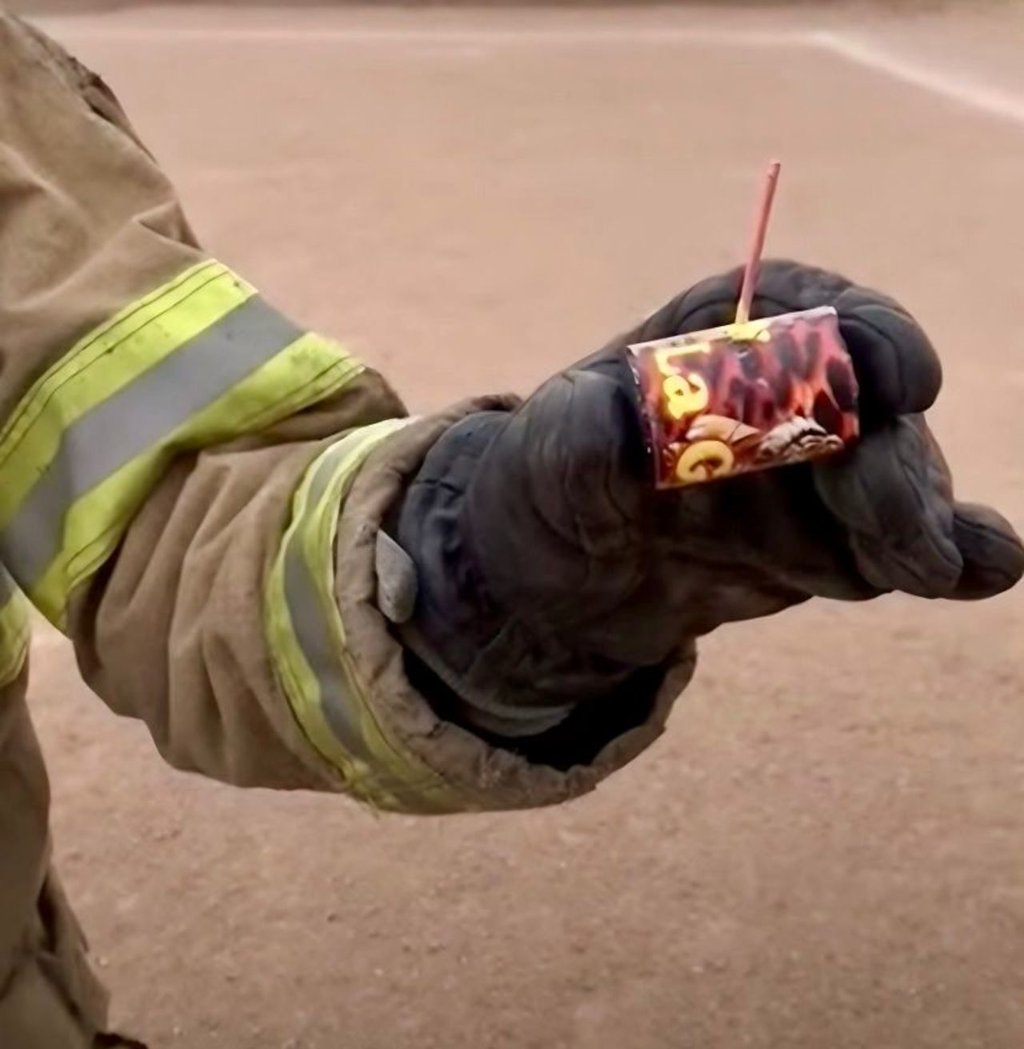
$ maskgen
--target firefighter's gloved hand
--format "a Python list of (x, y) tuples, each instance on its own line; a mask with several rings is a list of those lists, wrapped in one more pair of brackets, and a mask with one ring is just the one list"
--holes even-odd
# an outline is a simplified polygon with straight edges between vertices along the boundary
[(1006, 521), (991, 509), (955, 503), (949, 471), (921, 413), (933, 403), (942, 381), (938, 360), (927, 337), (901, 306), (833, 274), (786, 261), (763, 266), (754, 317), (825, 305), (834, 305), (860, 381), (863, 439), (841, 460), (815, 466), (796, 465), (671, 492), (654, 492), (626, 350), (629, 344), (720, 325), (732, 319), (738, 293), (739, 271), (705, 281), (672, 301), (633, 331), (546, 383), (514, 413), (477, 414), (453, 428), (433, 447), (403, 505), (397, 539), (415, 561), (420, 589), (410, 644), (467, 703), (467, 720), (508, 735), (539, 731), (581, 702), (622, 688), (632, 675), (666, 662), (685, 640), (728, 622), (765, 616), (815, 596), (861, 601), (895, 589), (930, 598), (983, 598), (1010, 588), (1024, 573), (1024, 548)]

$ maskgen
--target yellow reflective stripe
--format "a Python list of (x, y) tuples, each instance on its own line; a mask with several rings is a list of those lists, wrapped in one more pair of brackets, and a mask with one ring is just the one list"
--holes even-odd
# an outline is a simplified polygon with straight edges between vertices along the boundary
[(88, 411), (169, 355), (181, 344), (205, 329), (253, 295), (255, 291), (218, 262), (203, 262), (131, 306), (79, 342), (34, 383), (0, 431), (0, 529), (9, 522), (35, 480), (55, 456), (64, 430)]
[(256, 432), (320, 400), (356, 376), (364, 367), (329, 341), (308, 333), (164, 438), (163, 442), (137, 457), (72, 504), (65, 515), (63, 547), (59, 555), (28, 592), (35, 606), (60, 625), (63, 620), (67, 596), (108, 558), (140, 504), (171, 461), (179, 453), (220, 443), (242, 434)]
[(29, 605), (7, 573), (0, 567), (0, 687), (7, 686), (20, 672), (29, 648), (31, 628)]
[[(286, 594), (286, 566), (289, 556), (302, 558), (305, 563), (315, 564), (315, 556), (307, 562), (309, 543), (317, 535), (312, 523), (312, 513), (317, 501), (312, 499), (314, 479), (323, 472), (325, 459), (338, 460), (358, 451), (366, 438), (366, 453), (371, 450), (374, 435), (359, 429), (328, 448), (307, 470), (293, 498), (291, 521), (285, 532), (279, 552), (268, 578), (265, 608), (265, 622), (269, 645), (282, 686), (291, 708), (303, 732), (320, 754), (338, 770), (347, 791), (353, 796), (378, 808), (390, 809), (396, 807), (392, 796), (377, 785), (370, 765), (353, 751), (360, 748), (344, 745), (331, 727), (325, 714), (323, 689), (317, 671), (311, 666), (297, 634)], [(333, 566), (328, 567), (329, 578), (333, 578)], [(327, 616), (322, 621), (329, 631)], [(339, 503), (334, 513), (341, 514)]]
[(285, 532), (280, 549), (267, 579), (265, 601), (265, 628), (275, 668), (290, 706), (303, 732), (317, 750), (340, 774), (348, 790), (361, 800), (372, 800), (374, 796), (368, 767), (353, 756), (343, 747), (328, 725), (323, 713), (319, 682), (304, 653), (292, 625), (285, 593), (285, 556), (289, 548), (301, 541), (300, 528), (307, 515), (312, 474), (310, 468), (293, 497), (291, 522)]
[(174, 455), (263, 429), (338, 390), (360, 372), (363, 366), (334, 342), (303, 332), (260, 298), (252, 288), (219, 263), (205, 261), (129, 307), (81, 341), (33, 385), (0, 431), (0, 555), (27, 595), (50, 620), (62, 627), (70, 592), (103, 562)]
[(334, 549), (341, 504), (368, 453), (409, 420), (390, 420), (351, 433), (325, 450), (307, 471), (293, 498), (292, 516), (267, 582), (265, 617), (267, 635), (284, 692), (301, 729), (320, 754), (337, 769), (348, 792), (377, 808), (409, 812), (457, 811), (466, 807), (439, 775), (394, 742), (374, 712), (347, 644), (344, 626), (334, 594)]
[[(374, 713), (350, 653), (334, 589), (336, 534), (342, 503), (362, 463), (373, 448), (409, 421), (391, 420), (356, 431), (348, 448), (342, 442), (324, 457), (319, 470), (314, 469), (312, 499), (299, 529), (296, 567), (305, 568), (304, 579), (312, 585), (311, 591), (286, 593), (295, 623), (296, 601), (312, 598), (307, 611), (314, 614), (327, 631), (327, 658), (314, 665), (322, 708), (331, 718), (328, 726), (337, 737), (340, 727), (348, 730), (340, 741), (361, 758), (370, 778), (362, 782), (382, 799), (379, 806), (402, 811), (435, 811), (435, 794), (450, 794), (443, 780), (409, 754), (399, 752), (386, 735)], [(324, 686), (329, 680), (336, 685), (330, 693)], [(332, 669), (326, 665), (326, 659), (336, 662)]]

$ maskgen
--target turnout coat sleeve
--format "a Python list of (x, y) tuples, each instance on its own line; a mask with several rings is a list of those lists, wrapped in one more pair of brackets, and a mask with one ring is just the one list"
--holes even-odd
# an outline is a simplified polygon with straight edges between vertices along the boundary
[(591, 763), (563, 769), (532, 763), (441, 720), (407, 678), (402, 651), (377, 607), (377, 537), (387, 516), (436, 435), (467, 411), (509, 403), (485, 399), (438, 416), (412, 420), (387, 382), (332, 341), (298, 327), (234, 272), (201, 250), (171, 188), (105, 84), (46, 37), (11, 16), (0, 15), (0, 563), (0, 677), (17, 675), (27, 640), (26, 599), (71, 638), (85, 679), (115, 712), (143, 719), (161, 753), (173, 765), (241, 785), (338, 790), (378, 808), (423, 813), (549, 805), (585, 792), (655, 739), (690, 668), (685, 663), (667, 680), (646, 721), (610, 741)]

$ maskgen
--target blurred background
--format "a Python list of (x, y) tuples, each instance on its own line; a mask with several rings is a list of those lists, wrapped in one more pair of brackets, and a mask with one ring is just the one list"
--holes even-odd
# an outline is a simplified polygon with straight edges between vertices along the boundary
[[(1020, 1049), (1024, 1034), (1024, 590), (978, 607), (930, 605), (892, 597), (863, 608), (821, 604), (713, 636), (665, 739), (591, 797), (553, 812), (434, 819), (376, 818), (338, 798), (236, 791), (167, 770), (140, 726), (114, 719), (77, 681), (72, 655), (52, 632), (36, 635), (33, 703), (54, 779), (57, 856), (113, 995), (116, 1024), (160, 1047), (255, 1049), (884, 1049)], [(432, 410), (468, 393), (529, 389), (693, 281), (738, 261), (763, 164), (777, 155), (785, 164), (768, 250), (839, 269), (904, 301), (930, 330), (945, 360), (946, 386), (933, 418), (965, 497), (991, 501), (1024, 527), (1024, 331), (1020, 316), (1024, 230), (1024, 4), (730, 4), (365, 5), (16, 3), (107, 79), (177, 184), (206, 246), (299, 320), (340, 338), (388, 374), (414, 410)]]

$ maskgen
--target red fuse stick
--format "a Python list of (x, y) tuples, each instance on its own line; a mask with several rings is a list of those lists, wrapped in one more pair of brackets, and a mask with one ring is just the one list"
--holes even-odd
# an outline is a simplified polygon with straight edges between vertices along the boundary
[(747, 324), (749, 318), (770, 218), (781, 168), (781, 163), (775, 160), (769, 165), (755, 217), (752, 239), (743, 277), (736, 317), (736, 324)]

